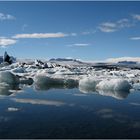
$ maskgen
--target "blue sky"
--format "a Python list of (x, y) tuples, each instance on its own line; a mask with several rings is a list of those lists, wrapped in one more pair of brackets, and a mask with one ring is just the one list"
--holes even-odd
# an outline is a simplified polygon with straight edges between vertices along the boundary
[(103, 60), (108, 58), (125, 57), (139, 57), (140, 53), (140, 2), (96, 2), (92, 1), (88, 2), (44, 2), (31, 2), (27, 2), (0, 2), (0, 55), (2, 55), (4, 51), (19, 58), (45, 58), (45, 59), (62, 57), (63, 58), (70, 57), (85, 60)]

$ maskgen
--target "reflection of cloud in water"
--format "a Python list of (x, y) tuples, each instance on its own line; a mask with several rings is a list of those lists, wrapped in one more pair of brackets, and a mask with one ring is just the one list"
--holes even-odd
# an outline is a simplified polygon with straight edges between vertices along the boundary
[(10, 95), (19, 90), (19, 86), (17, 85), (11, 85), (4, 83), (0, 83), (0, 95), (6, 95), (6, 96)]
[(8, 107), (7, 111), (12, 112), (20, 111), (19, 110), (19, 108), (12, 107)]
[(98, 111), (97, 110), (97, 114), (100, 114), (111, 113), (113, 112), (113, 110), (109, 108), (104, 108), (102, 109)]
[(61, 101), (45, 100), (37, 99), (23, 99), (13, 98), (10, 100), (12, 100), (19, 103), (25, 103), (37, 105), (46, 105), (59, 106), (61, 106), (67, 104)]
[(135, 128), (140, 128), (140, 122), (138, 121), (134, 122), (133, 121), (132, 127)]
[(101, 95), (106, 96), (110, 96), (117, 99), (125, 99), (128, 95), (129, 94), (131, 93), (127, 91), (104, 91), (100, 90), (97, 92)]
[(81, 96), (79, 97), (84, 96), (88, 96), (86, 94), (76, 93), (72, 95), (77, 96)]
[(133, 102), (129, 104), (136, 106), (140, 106), (140, 103)]
[(95, 113), (98, 115), (102, 118), (106, 119), (110, 119), (114, 117), (114, 111), (112, 109), (108, 108), (104, 108), (99, 110)]
[(4, 116), (0, 116), (0, 122), (6, 122), (10, 120), (12, 119), (9, 117)]
[(100, 117), (107, 119), (113, 118), (113, 114), (104, 114)]
[(120, 123), (127, 123), (130, 119), (130, 117), (121, 113), (119, 113), (117, 112), (112, 109), (108, 108), (105, 108), (101, 109), (95, 112), (98, 116), (104, 119), (112, 119), (117, 122)]

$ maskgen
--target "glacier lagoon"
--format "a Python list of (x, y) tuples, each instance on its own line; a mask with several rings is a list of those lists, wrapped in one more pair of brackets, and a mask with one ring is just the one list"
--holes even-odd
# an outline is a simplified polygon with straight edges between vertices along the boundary
[(139, 83), (140, 73), (139, 69), (133, 69), (126, 67), (117, 68), (116, 66), (112, 68), (95, 68), (88, 65), (81, 66), (76, 64), (75, 66), (69, 66), (64, 63), (60, 65), (56, 65), (53, 63), (42, 64), (36, 63), (25, 64), (21, 63), (14, 63), (10, 65), (4, 64), (1, 65), (0, 74), (0, 106), (1, 110), (0, 119), (0, 138), (66, 138), (140, 138), (140, 111), (139, 113), (140, 105), (140, 81)]
[[(105, 96), (98, 94), (95, 92), (84, 94), (76, 88), (70, 89), (58, 89), (40, 90), (36, 90), (32, 87), (22, 87), (23, 89), (13, 93), (11, 95), (3, 96), (3, 94), (0, 98), (0, 106), (1, 110), (0, 119), (0, 138), (140, 138), (140, 133), (139, 135), (140, 127), (140, 111), (139, 113), (140, 105), (140, 92), (125, 93), (121, 93), (117, 92), (115, 94), (121, 98), (121, 100), (114, 98), (110, 96)], [(111, 94), (114, 96), (114, 93)]]

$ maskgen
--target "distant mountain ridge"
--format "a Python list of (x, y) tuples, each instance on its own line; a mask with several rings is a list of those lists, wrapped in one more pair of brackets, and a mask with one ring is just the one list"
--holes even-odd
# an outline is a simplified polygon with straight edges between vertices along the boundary
[(139, 62), (131, 61), (119, 61), (118, 64), (129, 64), (130, 65), (137, 64)]
[(57, 59), (53, 58), (48, 61), (72, 61), (80, 63), (81, 63), (83, 62), (76, 59), (68, 58), (55, 58)]

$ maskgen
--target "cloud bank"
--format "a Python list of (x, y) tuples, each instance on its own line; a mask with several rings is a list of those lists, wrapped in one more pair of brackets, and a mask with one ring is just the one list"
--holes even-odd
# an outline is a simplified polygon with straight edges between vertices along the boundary
[(110, 58), (105, 61), (109, 62), (116, 63), (120, 61), (128, 61), (139, 62), (140, 64), (140, 57), (122, 57), (118, 58)]

